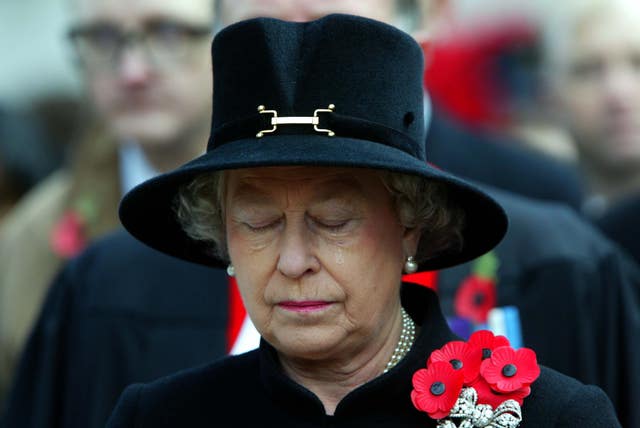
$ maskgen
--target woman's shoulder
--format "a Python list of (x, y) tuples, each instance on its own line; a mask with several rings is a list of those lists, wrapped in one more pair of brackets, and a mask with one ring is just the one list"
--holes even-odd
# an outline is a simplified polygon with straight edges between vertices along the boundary
[(541, 373), (539, 379), (532, 385), (530, 397), (525, 398), (522, 410), (523, 422), (520, 428), (543, 426), (582, 427), (620, 427), (614, 408), (609, 399), (601, 389), (592, 385), (586, 385), (574, 379), (541, 365)]
[[(134, 384), (127, 387), (121, 396), (108, 422), (106, 427), (163, 426), (175, 426), (167, 423), (167, 417), (174, 417), (185, 427), (200, 421), (188, 421), (187, 418), (207, 418), (202, 409), (218, 409), (227, 404), (231, 407), (240, 406), (242, 394), (253, 384), (259, 382), (258, 364), (258, 351), (252, 351), (238, 356), (226, 357), (206, 365), (181, 371), (147, 384)], [(208, 416), (214, 418), (214, 414)]]

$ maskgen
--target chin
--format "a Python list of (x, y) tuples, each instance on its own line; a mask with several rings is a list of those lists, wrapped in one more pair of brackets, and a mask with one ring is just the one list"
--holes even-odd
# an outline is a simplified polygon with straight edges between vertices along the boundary
[(338, 346), (342, 341), (337, 333), (311, 332), (307, 334), (285, 334), (279, 335), (282, 339), (277, 338), (271, 343), (278, 351), (287, 357), (299, 359), (312, 360), (321, 360), (329, 358), (338, 351)]
[(152, 118), (144, 118), (129, 117), (116, 120), (114, 123), (113, 130), (116, 135), (125, 140), (133, 140), (138, 142), (143, 145), (160, 146), (174, 143), (178, 138), (179, 133), (176, 126), (174, 126), (172, 121), (168, 120), (149, 120)]

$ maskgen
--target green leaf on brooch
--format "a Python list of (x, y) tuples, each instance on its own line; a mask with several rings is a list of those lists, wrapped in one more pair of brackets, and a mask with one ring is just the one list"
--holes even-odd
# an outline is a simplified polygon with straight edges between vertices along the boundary
[(490, 279), (496, 279), (499, 266), (499, 261), (497, 257), (493, 251), (491, 251), (475, 260), (473, 264), (472, 270), (474, 274), (480, 277)]

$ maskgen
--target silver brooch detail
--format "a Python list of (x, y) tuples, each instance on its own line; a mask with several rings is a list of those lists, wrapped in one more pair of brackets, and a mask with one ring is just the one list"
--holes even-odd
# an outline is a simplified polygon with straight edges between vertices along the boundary
[[(472, 387), (462, 389), (458, 399), (451, 410), (449, 417), (439, 420), (437, 428), (516, 428), (522, 422), (522, 415), (520, 405), (514, 400), (510, 399), (503, 402), (494, 410), (490, 405), (484, 404), (477, 404), (477, 391)], [(459, 425), (458, 425), (450, 419), (459, 419)]]

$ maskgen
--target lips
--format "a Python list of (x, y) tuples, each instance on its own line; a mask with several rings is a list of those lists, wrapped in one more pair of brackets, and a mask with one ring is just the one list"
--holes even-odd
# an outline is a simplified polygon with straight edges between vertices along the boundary
[(278, 307), (288, 311), (297, 312), (314, 312), (323, 310), (330, 306), (332, 302), (322, 301), (285, 301), (278, 303)]

